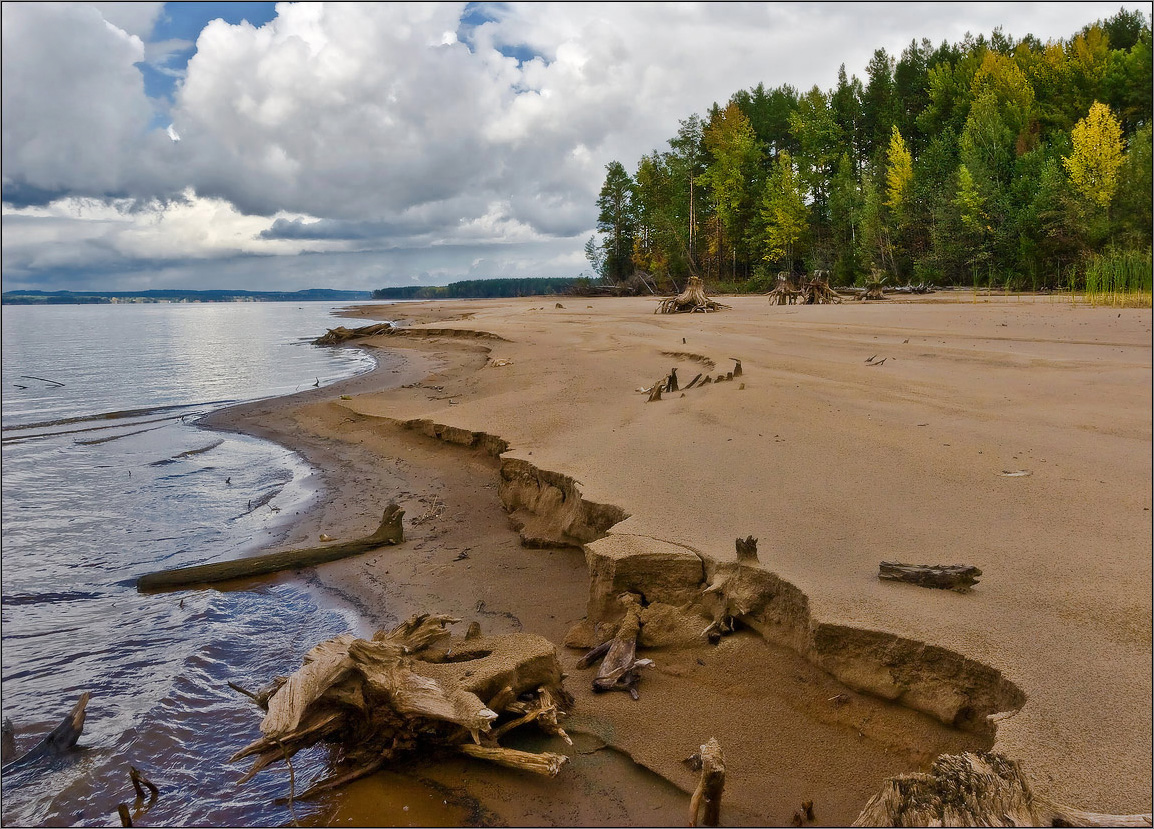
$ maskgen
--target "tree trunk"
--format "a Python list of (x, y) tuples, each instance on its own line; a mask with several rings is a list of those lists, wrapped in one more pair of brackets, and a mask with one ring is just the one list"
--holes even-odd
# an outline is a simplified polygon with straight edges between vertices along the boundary
[(344, 558), (403, 541), (402, 519), (404, 511), (392, 502), (384, 511), (381, 524), (373, 534), (364, 538), (329, 546), (298, 549), (236, 560), (154, 572), (140, 577), (137, 581), (137, 589), (141, 591), (177, 588), (223, 581), (312, 566)]
[(701, 775), (697, 786), (691, 798), (689, 810), (690, 826), (701, 825), (715, 827), (720, 824), (720, 811), (726, 771), (722, 752), (716, 739), (712, 738), (700, 747), (698, 756), (701, 762)]

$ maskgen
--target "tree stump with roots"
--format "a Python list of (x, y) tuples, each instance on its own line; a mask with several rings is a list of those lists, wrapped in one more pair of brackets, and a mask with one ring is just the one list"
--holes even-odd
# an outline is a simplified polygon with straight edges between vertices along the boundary
[(663, 314), (700, 312), (705, 313), (718, 311), (730, 307), (707, 298), (702, 281), (699, 277), (691, 276), (685, 290), (675, 297), (666, 299), (661, 302), (655, 312)]

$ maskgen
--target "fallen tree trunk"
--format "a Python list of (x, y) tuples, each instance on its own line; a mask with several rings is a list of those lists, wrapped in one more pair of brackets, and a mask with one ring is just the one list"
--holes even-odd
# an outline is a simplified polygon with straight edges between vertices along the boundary
[(6, 774), (12, 771), (35, 763), (44, 759), (56, 757), (72, 749), (75, 745), (82, 733), (86, 715), (86, 707), (90, 697), (89, 692), (84, 692), (68, 714), (43, 740), (28, 752), (4, 765), (0, 772)]
[(971, 587), (979, 581), (978, 577), (982, 575), (982, 571), (974, 565), (913, 565), (882, 561), (879, 566), (879, 579), (905, 582), (928, 588), (954, 590), (960, 592), (968, 592)]
[(1002, 826), (1084, 826), (1151, 827), (1151, 814), (1109, 815), (1070, 809), (1034, 792), (1017, 763), (999, 753), (940, 755), (932, 765), (929, 773), (902, 775), (886, 780), (881, 791), (868, 802), (852, 826), (906, 827), (939, 826), (977, 827)]
[(212, 583), (317, 565), (359, 554), (384, 546), (398, 544), (404, 540), (402, 522), (404, 511), (392, 502), (384, 511), (381, 524), (372, 535), (352, 541), (321, 547), (303, 548), (236, 560), (154, 572), (140, 577), (137, 581), (137, 589), (142, 591), (186, 587), (192, 585)]
[[(316, 645), (304, 658), (303, 666), (267, 697), (267, 712), (261, 724), (262, 736), (232, 755), (232, 761), (256, 757), (243, 782), (270, 765), (289, 758), (303, 748), (325, 741), (335, 747), (332, 774), (310, 786), (300, 798), (307, 798), (373, 772), (408, 753), (424, 749), (447, 748), (515, 768), (554, 776), (566, 759), (562, 755), (514, 751), (500, 746), (496, 739), (510, 729), (534, 721), (547, 733), (568, 739), (556, 719), (572, 701), (561, 685), (561, 672), (554, 647), (547, 640), (529, 634), (453, 639), (445, 628), (458, 620), (423, 614), (365, 641), (346, 634)], [(501, 716), (513, 717), (503, 725), (493, 728)]]

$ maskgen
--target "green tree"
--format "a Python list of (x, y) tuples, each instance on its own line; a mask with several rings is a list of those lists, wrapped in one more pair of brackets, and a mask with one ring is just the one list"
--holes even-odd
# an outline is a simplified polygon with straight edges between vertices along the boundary
[(891, 127), (897, 120), (897, 105), (893, 81), (894, 62), (884, 49), (876, 49), (867, 67), (868, 80), (862, 99), (862, 121), (864, 152), (865, 156), (872, 159), (877, 151), (887, 145)]
[(803, 198), (801, 181), (788, 151), (781, 151), (772, 166), (761, 198), (760, 213), (764, 229), (764, 261), (780, 263), (786, 270), (791, 270), (797, 247), (807, 229), (806, 206)]
[(753, 203), (753, 189), (760, 181), (759, 167), (761, 158), (761, 151), (751, 123), (736, 103), (730, 103), (725, 109), (718, 112), (704, 131), (704, 145), (711, 158), (703, 179), (709, 190), (718, 221), (715, 223), (713, 252), (717, 263), (717, 274), (720, 276), (728, 248), (731, 253), (732, 275), (736, 276), (736, 264), (739, 253), (738, 248), (743, 241)]
[(1117, 187), (1119, 169), (1122, 163), (1122, 128), (1107, 104), (1094, 102), (1085, 118), (1077, 123), (1071, 133), (1073, 152), (1062, 160), (1074, 189), (1085, 198), (1104, 209), (1108, 208)]
[(611, 161), (606, 167), (607, 174), (597, 202), (599, 210), (597, 230), (605, 236), (602, 246), (605, 259), (603, 275), (615, 281), (621, 281), (632, 272), (632, 260), (635, 219), (633, 204), (633, 182), (623, 166), (618, 161)]
[(1152, 124), (1148, 122), (1133, 135), (1119, 171), (1118, 186), (1113, 203), (1112, 212), (1118, 224), (1118, 230), (1125, 244), (1137, 248), (1150, 247), (1154, 217), (1152, 213), (1151, 181), (1154, 177), (1154, 168), (1152, 164)]

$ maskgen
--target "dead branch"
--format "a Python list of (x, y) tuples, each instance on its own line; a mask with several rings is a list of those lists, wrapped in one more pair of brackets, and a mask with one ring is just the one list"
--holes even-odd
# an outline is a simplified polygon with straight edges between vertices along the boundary
[(384, 512), (380, 526), (372, 535), (351, 541), (322, 547), (303, 548), (237, 560), (159, 571), (141, 576), (137, 581), (137, 589), (142, 591), (177, 588), (267, 574), (284, 570), (313, 566), (366, 552), (383, 546), (401, 543), (404, 539), (402, 521), (404, 511), (391, 502)]

